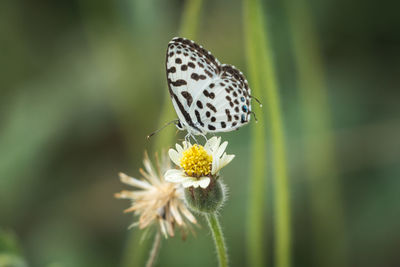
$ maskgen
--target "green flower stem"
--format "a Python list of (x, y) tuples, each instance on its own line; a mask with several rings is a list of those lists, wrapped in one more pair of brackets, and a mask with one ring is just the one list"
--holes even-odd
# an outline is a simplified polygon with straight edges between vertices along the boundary
[[(345, 252), (345, 233), (343, 204), (340, 197), (340, 187), (334, 159), (335, 152), (332, 134), (332, 125), (323, 64), (320, 55), (319, 43), (312, 20), (312, 15), (305, 0), (285, 0), (292, 38), (297, 72), (303, 122), (303, 126), (305, 157), (306, 175), (311, 194), (311, 205), (316, 235), (319, 239), (315, 240), (315, 255), (317, 256), (318, 266), (346, 266)], [(327, 244), (326, 240), (331, 240)]]
[[(184, 11), (182, 17), (181, 28), (179, 32), (180, 36), (191, 39), (194, 39), (197, 33), (202, 4), (202, 0), (187, 0), (185, 6)], [(177, 118), (176, 117), (176, 114), (173, 108), (170, 96), (167, 89), (165, 89), (165, 95), (162, 107), (162, 111), (160, 116), (159, 127), (160, 129), (165, 123)], [(157, 135), (157, 139), (154, 147), (156, 150), (166, 146), (170, 146), (174, 139), (176, 130), (175, 127), (168, 127), (164, 129), (162, 134)]]
[(154, 239), (152, 248), (148, 259), (146, 265), (146, 267), (150, 267), (154, 266), (156, 259), (159, 253), (159, 251), (161, 244), (161, 236), (160, 231), (157, 231), (157, 232)]
[[(275, 266), (282, 267), (286, 267), (290, 266), (291, 258), (290, 245), (291, 241), (290, 224), (290, 210), (288, 184), (283, 126), (278, 89), (278, 85), (276, 80), (275, 67), (272, 59), (266, 27), (263, 25), (266, 21), (262, 13), (263, 9), (259, 0), (244, 0), (244, 6), (245, 14), (244, 19), (250, 71), (256, 75), (255, 79), (259, 79), (255, 86), (259, 85), (263, 89), (265, 102), (270, 123), (271, 133), (271, 141), (274, 146), (272, 151), (274, 172), (275, 204), (275, 253), (276, 262)], [(256, 266), (263, 266), (265, 249), (263, 250), (262, 244), (254, 244), (260, 241), (249, 240), (250, 262)], [(255, 229), (253, 234), (249, 233), (248, 239), (253, 239), (256, 233), (262, 237), (264, 233), (262, 229)], [(254, 188), (265, 186), (260, 177), (253, 181)], [(260, 217), (258, 222), (250, 221), (250, 228), (254, 226), (262, 227), (262, 217)], [(257, 208), (261, 208), (251, 206), (249, 210)], [(256, 218), (249, 216), (249, 220)], [(257, 249), (257, 252), (252, 252), (253, 249)], [(252, 243), (255, 248), (251, 247)], [(258, 154), (261, 152), (253, 152)], [(255, 190), (263, 190), (259, 188)]]
[(218, 257), (220, 267), (224, 267), (228, 266), (228, 257), (225, 243), (224, 238), (221, 227), (216, 214), (214, 213), (209, 213), (205, 215), (205, 216), (213, 236)]

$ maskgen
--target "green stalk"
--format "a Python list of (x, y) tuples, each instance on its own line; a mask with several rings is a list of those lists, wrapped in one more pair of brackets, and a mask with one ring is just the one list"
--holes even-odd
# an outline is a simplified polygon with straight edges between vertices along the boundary
[[(249, 190), (248, 212), (247, 229), (247, 250), (249, 262), (248, 266), (265, 266), (265, 255), (266, 247), (264, 239), (266, 235), (265, 226), (264, 213), (266, 189), (266, 166), (265, 162), (266, 156), (265, 121), (263, 112), (257, 112), (258, 123), (251, 123), (252, 137), (251, 176)], [(259, 44), (253, 40), (257, 36), (257, 32), (253, 27), (254, 22), (250, 22), (250, 18), (254, 18), (254, 6), (250, 5), (250, 1), (246, 1), (244, 6), (245, 12), (245, 21), (246, 44), (247, 63), (252, 94), (256, 96), (262, 96), (261, 78), (261, 74), (258, 70), (259, 63), (258, 58)], [(262, 103), (264, 99), (260, 99)]]
[(319, 44), (312, 20), (312, 15), (305, 0), (286, 0), (286, 6), (293, 43), (294, 53), (298, 75), (298, 82), (304, 125), (303, 129), (304, 137), (304, 152), (306, 167), (306, 174), (311, 194), (311, 204), (316, 238), (314, 249), (318, 266), (346, 266), (345, 249), (345, 233), (343, 205), (340, 196), (340, 187), (336, 170), (334, 144), (332, 134), (332, 125), (328, 102), (327, 88), (324, 76), (324, 69), (320, 53)]
[[(187, 0), (185, 6), (184, 11), (182, 17), (181, 28), (179, 32), (180, 36), (190, 39), (194, 39), (197, 34), (198, 24), (199, 24), (202, 2), (202, 0)], [(160, 129), (165, 123), (173, 120), (177, 118), (177, 116), (173, 108), (171, 99), (167, 89), (165, 89), (165, 95), (162, 107), (159, 124)], [(162, 133), (157, 135), (157, 139), (154, 146), (156, 150), (168, 146), (170, 146), (173, 142), (175, 136), (176, 130), (175, 128), (170, 126), (164, 129)]]
[[(264, 92), (265, 102), (269, 116), (271, 132), (271, 141), (274, 146), (272, 151), (274, 172), (275, 202), (275, 240), (276, 266), (281, 267), (286, 267), (290, 266), (290, 242), (291, 238), (290, 229), (290, 210), (287, 171), (282, 117), (280, 109), (280, 104), (274, 64), (272, 59), (266, 27), (264, 25), (265, 19), (262, 12), (263, 9), (259, 0), (244, 0), (246, 37), (248, 50), (249, 64), (254, 74), (258, 72), (257, 77)], [(250, 243), (250, 262), (262, 267), (264, 252), (261, 244), (255, 244), (255, 248), (251, 247), (253, 237), (249, 235)], [(259, 181), (258, 186), (262, 186), (260, 178), (255, 178), (254, 184)], [(250, 221), (250, 226), (253, 227), (253, 223), (260, 226), (260, 222), (256, 222)], [(263, 235), (262, 229), (256, 229), (258, 235)], [(257, 154), (254, 151), (254, 156), (262, 156)], [(257, 252), (252, 252), (253, 249), (257, 249)], [(250, 216), (248, 220), (253, 220)], [(256, 208), (251, 206), (250, 209)], [(259, 143), (259, 140), (254, 141)]]
[(216, 214), (214, 213), (210, 213), (205, 215), (206, 218), (214, 239), (216, 249), (218, 257), (220, 267), (227, 267), (228, 265), (228, 257), (225, 243), (224, 238), (220, 224)]
[(197, 32), (200, 19), (201, 10), (202, 4), (202, 0), (187, 0), (185, 5), (185, 9), (182, 18), (180, 33), (181, 36), (189, 39), (193, 39), (197, 36)]

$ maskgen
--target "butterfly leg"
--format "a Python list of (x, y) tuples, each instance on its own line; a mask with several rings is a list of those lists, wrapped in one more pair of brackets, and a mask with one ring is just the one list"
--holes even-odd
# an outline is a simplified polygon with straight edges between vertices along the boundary
[(196, 144), (198, 144), (198, 142), (194, 135), (189, 135), (192, 137)]
[(191, 134), (188, 132), (185, 137), (185, 141), (188, 143), (190, 143), (190, 138)]
[(190, 144), (191, 142), (190, 143), (190, 138), (191, 138), (196, 142), (194, 143), (198, 143), (197, 139), (196, 139), (192, 133), (188, 132), (186, 136), (185, 137), (185, 141)]

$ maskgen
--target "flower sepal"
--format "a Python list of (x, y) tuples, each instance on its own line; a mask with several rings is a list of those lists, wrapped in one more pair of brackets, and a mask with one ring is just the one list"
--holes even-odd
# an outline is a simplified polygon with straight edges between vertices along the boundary
[(226, 196), (225, 187), (218, 178), (218, 180), (211, 176), (211, 181), (207, 188), (196, 187), (188, 187), (184, 189), (184, 194), (186, 203), (188, 207), (192, 210), (196, 212), (203, 213), (214, 213), (221, 208), (225, 200), (225, 194)]

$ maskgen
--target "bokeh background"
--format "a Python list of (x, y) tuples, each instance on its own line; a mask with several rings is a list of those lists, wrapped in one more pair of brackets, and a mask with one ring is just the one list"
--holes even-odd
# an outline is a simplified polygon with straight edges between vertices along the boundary
[[(117, 172), (122, 171), (138, 177), (144, 150), (154, 151), (154, 142), (144, 137), (159, 126), (164, 95), (168, 93), (164, 68), (165, 52), (168, 41), (179, 33), (185, 1), (138, 0), (92, 1), (5, 0), (0, 5), (0, 266), (130, 266), (130, 258), (140, 253), (141, 246), (131, 245), (137, 230), (127, 231), (133, 217), (121, 212), (130, 205), (128, 201), (114, 199), (113, 194), (125, 187), (118, 181)], [(295, 35), (293, 15), (301, 25), (303, 15), (290, 5), (290, 1), (264, 1), (263, 5), (278, 79), (284, 125), (290, 189), (292, 244), (292, 266), (400, 266), (400, 89), (400, 38), (398, 8), (367, 1), (312, 0), (304, 2), (314, 32), (322, 65), (315, 74), (322, 79), (326, 91), (331, 149), (327, 152), (307, 148), (319, 145), (320, 139), (309, 132), (301, 114), (312, 95), (299, 90), (299, 73), (313, 70), (297, 66), (293, 39)], [(248, 264), (245, 246), (247, 205), (250, 192), (247, 187), (251, 165), (250, 148), (251, 138), (250, 127), (246, 126), (238, 131), (222, 135), (229, 143), (228, 152), (236, 154), (235, 162), (224, 170), (225, 181), (230, 190), (229, 200), (220, 214), (233, 267)], [(212, 51), (221, 61), (235, 65), (247, 74), (243, 22), (243, 9), (241, 0), (203, 1), (196, 41)], [(184, 242), (178, 237), (164, 241), (157, 266), (213, 266), (217, 265), (212, 240), (205, 223), (201, 221), (196, 237), (191, 236)], [(274, 263), (273, 186), (269, 175), (266, 184), (265, 209), (265, 254), (269, 267)], [(326, 184), (323, 175), (310, 180), (308, 173), (321, 173), (320, 154), (332, 153), (329, 166), (323, 168), (322, 173), (335, 173)], [(333, 180), (335, 185), (334, 192), (330, 187)]]

